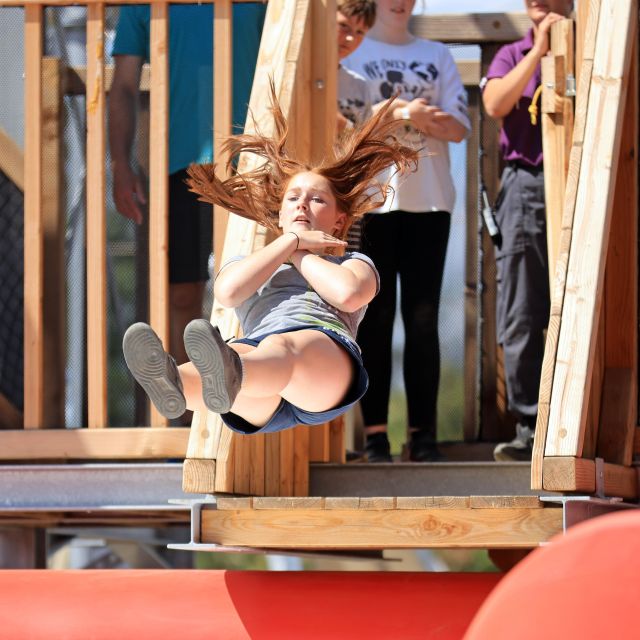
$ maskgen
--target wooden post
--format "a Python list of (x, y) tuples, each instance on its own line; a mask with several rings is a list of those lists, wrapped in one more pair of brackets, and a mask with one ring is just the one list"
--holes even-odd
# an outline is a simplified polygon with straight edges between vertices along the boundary
[(558, 253), (565, 191), (573, 127), (573, 99), (566, 95), (568, 83), (574, 76), (574, 53), (573, 20), (566, 19), (553, 24), (551, 31), (551, 54), (541, 59), (542, 81), (541, 120), (544, 161), (544, 174), (548, 257), (550, 286), (553, 285), (555, 265)]
[(62, 203), (62, 137), (61, 133), (62, 117), (62, 64), (59, 58), (44, 57), (42, 63), (42, 161), (43, 165), (42, 186), (42, 222), (43, 244), (43, 304), (46, 311), (46, 322), (44, 326), (43, 365), (45, 374), (43, 381), (43, 428), (61, 427), (64, 423), (65, 326), (66, 322), (64, 254), (65, 218)]
[(41, 80), (43, 46), (42, 42), (43, 6), (38, 4), (29, 4), (24, 8), (25, 22), (24, 42), (25, 60), (25, 132), (24, 253), (24, 429), (42, 429), (44, 422), (44, 372), (43, 349), (44, 339), (42, 197), (43, 180), (41, 151), (42, 145), (42, 87)]
[[(214, 129), (213, 156), (218, 168), (220, 177), (224, 176), (224, 165), (228, 159), (222, 153), (222, 141), (232, 133), (232, 112), (233, 98), (232, 65), (233, 55), (232, 0), (215, 0), (214, 5), (214, 12), (213, 83), (214, 91), (213, 106), (214, 110), (213, 117)], [(218, 271), (221, 265), (218, 259), (222, 254), (228, 218), (228, 212), (221, 207), (214, 205), (214, 233), (213, 237), (215, 262), (215, 270)]]
[(633, 455), (633, 440), (637, 418), (637, 402), (638, 298), (638, 78), (638, 42), (636, 37), (631, 58), (617, 175), (605, 279), (605, 375), (597, 454), (608, 462), (627, 466), (631, 464)]
[[(168, 247), (168, 171), (169, 167), (168, 144), (169, 139), (168, 132), (169, 87), (168, 64), (168, 23), (169, 19), (168, 2), (156, 1), (151, 3), (150, 65), (151, 75), (150, 116), (150, 128), (153, 133), (150, 138), (149, 215), (149, 280), (150, 322), (166, 348), (169, 344)], [(167, 426), (168, 421), (151, 405), (150, 421), (152, 426)]]
[(105, 428), (108, 422), (107, 393), (107, 382), (108, 360), (107, 354), (106, 271), (106, 217), (105, 196), (106, 186), (105, 163), (106, 146), (105, 141), (104, 34), (104, 4), (98, 3), (87, 6), (87, 78), (86, 85), (87, 151), (87, 220), (86, 224), (87, 242), (87, 353), (88, 388), (88, 428)]
[(591, 4), (586, 20), (581, 20), (578, 24), (579, 32), (585, 33), (577, 39), (583, 44), (576, 103), (572, 146), (570, 155), (565, 194), (560, 244), (551, 291), (551, 309), (542, 368), (538, 407), (538, 416), (536, 426), (531, 469), (531, 485), (533, 490), (541, 490), (543, 486), (543, 462), (549, 422), (550, 406), (567, 276), (579, 177), (581, 168), (586, 121), (590, 92), (600, 6), (599, 0)]
[(580, 172), (564, 301), (551, 399), (549, 426), (545, 452), (546, 456), (577, 456), (581, 454), (587, 414), (587, 392), (591, 383), (598, 325), (598, 315), (601, 305), (617, 164), (621, 137), (621, 127), (631, 51), (636, 27), (634, 0), (603, 0), (600, 12), (593, 71), (593, 77), (586, 122), (583, 159)]

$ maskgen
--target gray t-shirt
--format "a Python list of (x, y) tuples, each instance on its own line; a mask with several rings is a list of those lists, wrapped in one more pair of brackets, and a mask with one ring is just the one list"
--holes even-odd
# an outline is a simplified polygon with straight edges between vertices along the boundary
[(340, 113), (354, 124), (361, 124), (372, 116), (372, 104), (369, 86), (366, 80), (355, 72), (339, 64), (338, 73), (338, 85), (337, 89), (338, 99), (338, 106)]
[[(282, 264), (260, 289), (235, 309), (243, 331), (243, 337), (254, 338), (289, 329), (298, 329), (302, 327), (320, 327), (334, 331), (354, 344), (358, 326), (364, 316), (367, 305), (351, 313), (338, 310), (320, 297), (292, 264)], [(346, 252), (344, 256), (323, 256), (323, 258), (337, 264), (341, 264), (348, 259), (359, 259), (370, 265), (376, 275), (376, 295), (379, 289), (379, 275), (371, 259), (364, 254), (353, 252)], [(244, 256), (237, 256), (228, 261), (225, 266), (240, 259)]]

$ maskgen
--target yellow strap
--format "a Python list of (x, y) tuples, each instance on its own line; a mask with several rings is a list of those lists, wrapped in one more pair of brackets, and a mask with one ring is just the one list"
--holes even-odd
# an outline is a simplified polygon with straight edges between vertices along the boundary
[(531, 103), (528, 109), (530, 116), (531, 123), (534, 127), (537, 123), (538, 109), (537, 103), (539, 99), (542, 89), (542, 85), (539, 85), (533, 95)]

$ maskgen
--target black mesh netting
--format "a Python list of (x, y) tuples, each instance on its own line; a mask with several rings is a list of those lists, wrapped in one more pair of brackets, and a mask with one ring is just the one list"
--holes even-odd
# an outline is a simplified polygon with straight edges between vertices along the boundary
[(23, 406), (23, 231), (23, 194), (4, 173), (0, 170), (0, 257), (0, 342), (0, 394), (4, 395), (17, 409), (22, 410)]

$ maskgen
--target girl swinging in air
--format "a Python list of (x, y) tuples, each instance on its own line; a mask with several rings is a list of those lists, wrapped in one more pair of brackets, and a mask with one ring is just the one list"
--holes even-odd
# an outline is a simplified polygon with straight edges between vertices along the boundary
[[(161, 413), (169, 418), (179, 417), (186, 409), (214, 411), (232, 429), (244, 434), (274, 432), (302, 424), (311, 425), (324, 423), (347, 411), (367, 391), (368, 379), (355, 337), (368, 303), (376, 296), (380, 279), (370, 258), (354, 251), (340, 256), (326, 254), (342, 252), (348, 228), (355, 220), (384, 202), (388, 188), (374, 180), (388, 166), (405, 173), (416, 166), (418, 152), (391, 137), (395, 122), (383, 122), (389, 103), (361, 128), (341, 140), (341, 147), (315, 166), (306, 165), (286, 153), (287, 124), (274, 97), (272, 109), (276, 130), (272, 140), (258, 133), (232, 136), (227, 141), (229, 179), (216, 178), (213, 165), (192, 165), (188, 185), (203, 200), (260, 223), (279, 234), (273, 242), (250, 255), (234, 257), (222, 266), (214, 284), (214, 296), (222, 306), (235, 308), (244, 337), (225, 343), (217, 329), (204, 319), (195, 319), (185, 328), (184, 343), (190, 361), (178, 367), (149, 325), (134, 323), (124, 335), (123, 348), (127, 366)], [(254, 153), (266, 161), (256, 169), (244, 174), (233, 173), (232, 160), (243, 152)]]

